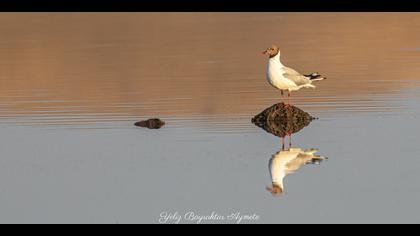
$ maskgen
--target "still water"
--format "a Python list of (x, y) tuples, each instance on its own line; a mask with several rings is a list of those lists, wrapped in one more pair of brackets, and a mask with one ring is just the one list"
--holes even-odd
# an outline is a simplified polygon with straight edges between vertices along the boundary
[[(227, 216), (238, 212), (243, 215), (258, 215), (259, 219), (241, 223), (420, 223), (420, 143), (420, 14), (415, 13), (70, 13), (0, 13), (0, 223), (159, 223), (161, 213), (185, 215), (188, 211), (202, 216), (214, 214)], [(319, 119), (292, 136), (292, 150), (318, 149), (317, 155), (329, 158), (316, 165), (302, 165), (284, 178), (283, 195), (274, 197), (267, 189), (272, 182), (269, 164), (275, 156), (290, 155), (282, 149), (281, 139), (268, 133), (251, 123), (251, 118), (280, 100), (280, 93), (267, 84), (264, 73), (267, 58), (260, 53), (273, 43), (280, 46), (283, 63), (303, 73), (317, 72), (329, 78), (316, 84), (317, 88), (294, 92), (294, 104)], [(133, 125), (136, 121), (159, 116), (167, 124), (160, 130), (141, 129)], [(225, 220), (204, 223), (233, 223)], [(196, 223), (183, 219), (180, 223)]]

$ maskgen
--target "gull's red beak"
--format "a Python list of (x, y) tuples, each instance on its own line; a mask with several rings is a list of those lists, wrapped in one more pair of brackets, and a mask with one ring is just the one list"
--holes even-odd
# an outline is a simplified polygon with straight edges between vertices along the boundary
[(261, 53), (263, 54), (267, 54), (269, 52), (266, 50)]

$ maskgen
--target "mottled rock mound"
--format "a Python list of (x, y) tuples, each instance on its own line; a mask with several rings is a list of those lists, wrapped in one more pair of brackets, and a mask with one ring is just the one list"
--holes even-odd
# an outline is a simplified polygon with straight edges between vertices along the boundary
[(276, 136), (280, 137), (284, 137), (290, 134), (296, 133), (311, 123), (315, 118), (310, 115), (302, 110), (294, 106), (287, 108), (284, 103), (280, 103), (272, 106), (266, 109), (252, 119), (252, 123), (270, 133)]
[(151, 119), (143, 121), (136, 122), (134, 125), (140, 127), (151, 129), (159, 129), (165, 125), (165, 122), (159, 119), (155, 118), (153, 119)]

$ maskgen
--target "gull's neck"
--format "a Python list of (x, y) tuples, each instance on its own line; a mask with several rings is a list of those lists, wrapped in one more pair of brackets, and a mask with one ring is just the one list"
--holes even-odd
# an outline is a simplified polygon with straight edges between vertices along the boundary
[(275, 173), (272, 173), (272, 181), (273, 183), (278, 185), (279, 186), (283, 189), (284, 189), (283, 185), (283, 181), (286, 175), (287, 175), (284, 166), (281, 166), (279, 170), (278, 168)]
[(272, 183), (277, 185), (284, 189), (283, 184), (283, 180), (287, 174), (286, 171), (287, 167), (286, 166), (288, 162), (287, 159), (277, 157), (273, 157), (270, 161), (269, 166)]
[(283, 178), (279, 181), (280, 180), (274, 181), (272, 181), (273, 186), (274, 184), (279, 186), (282, 190), (284, 190), (283, 181), (284, 175)]
[(280, 53), (279, 53), (273, 57), (272, 56), (269, 60), (270, 64), (276, 64), (280, 66), (280, 67), (284, 67), (285, 66), (281, 63), (280, 58)]

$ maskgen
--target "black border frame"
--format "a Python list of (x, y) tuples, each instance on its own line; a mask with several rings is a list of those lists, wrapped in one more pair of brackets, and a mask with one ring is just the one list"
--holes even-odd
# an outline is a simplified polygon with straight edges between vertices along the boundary
[(258, 1), (254, 0), (5, 0), (0, 3), (0, 11), (3, 12), (350, 12), (362, 12), (366, 11), (375, 12), (411, 12), (420, 11), (420, 3), (417, 3), (413, 0), (384, 0), (380, 1), (366, 0), (262, 0)]

